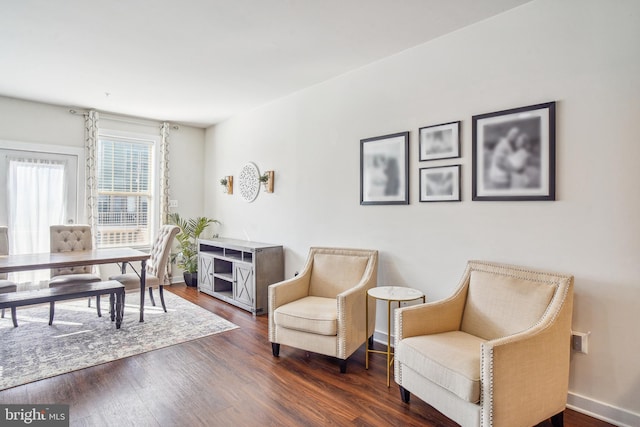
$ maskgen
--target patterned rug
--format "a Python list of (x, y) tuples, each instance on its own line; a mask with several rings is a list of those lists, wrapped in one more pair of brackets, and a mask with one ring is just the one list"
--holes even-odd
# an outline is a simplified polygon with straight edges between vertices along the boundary
[(111, 322), (108, 309), (108, 295), (101, 298), (102, 318), (97, 317), (94, 298), (91, 307), (87, 307), (87, 299), (75, 300), (56, 303), (53, 326), (48, 326), (49, 306), (45, 305), (17, 309), (18, 328), (14, 328), (11, 319), (10, 310), (6, 311), (5, 318), (0, 319), (0, 390), (150, 351), (237, 328), (234, 324), (169, 292), (165, 292), (165, 300), (168, 312), (164, 313), (160, 306), (159, 295), (155, 295), (158, 307), (151, 306), (147, 294), (144, 321), (139, 323), (139, 293), (133, 292), (126, 295), (125, 313), (121, 329), (115, 330), (115, 322)]

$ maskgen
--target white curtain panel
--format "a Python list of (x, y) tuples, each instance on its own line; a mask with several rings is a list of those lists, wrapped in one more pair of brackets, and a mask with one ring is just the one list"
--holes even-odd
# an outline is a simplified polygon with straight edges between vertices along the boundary
[[(49, 252), (49, 227), (53, 224), (64, 224), (66, 216), (66, 165), (62, 162), (24, 158), (9, 159), (8, 187), (9, 191), (9, 217), (8, 222), (9, 228), (10, 254), (23, 254)], [(49, 279), (49, 269), (14, 273), (10, 274), (10, 280), (19, 283), (33, 283), (34, 287), (38, 286), (41, 281)]]

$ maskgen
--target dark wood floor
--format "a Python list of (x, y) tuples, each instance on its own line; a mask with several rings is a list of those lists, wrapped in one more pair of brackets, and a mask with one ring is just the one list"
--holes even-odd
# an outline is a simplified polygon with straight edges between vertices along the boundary
[[(169, 290), (233, 322), (241, 328), (189, 342), (43, 380), (0, 392), (0, 403), (69, 403), (72, 426), (246, 426), (252, 425), (297, 426), (355, 425), (362, 426), (455, 426), (457, 425), (414, 396), (409, 406), (401, 402), (397, 385), (387, 388), (384, 357), (371, 356), (369, 370), (364, 370), (364, 348), (350, 358), (347, 374), (340, 375), (338, 364), (334, 359), (283, 346), (279, 358), (273, 358), (268, 340), (266, 316), (253, 317), (248, 313), (183, 285), (173, 285)], [(600, 427), (611, 425), (567, 409), (565, 413), (565, 427)], [(539, 427), (549, 427), (551, 423), (545, 422)]]

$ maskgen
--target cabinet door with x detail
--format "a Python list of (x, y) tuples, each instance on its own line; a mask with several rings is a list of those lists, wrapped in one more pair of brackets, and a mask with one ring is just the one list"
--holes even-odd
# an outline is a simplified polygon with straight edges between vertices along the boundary
[(234, 299), (242, 303), (249, 305), (254, 309), (254, 279), (253, 268), (251, 264), (235, 263), (234, 280)]

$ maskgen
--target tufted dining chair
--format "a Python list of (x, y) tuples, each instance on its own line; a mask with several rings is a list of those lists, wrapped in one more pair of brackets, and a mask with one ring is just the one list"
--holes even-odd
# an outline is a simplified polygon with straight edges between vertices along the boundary
[(399, 384), (402, 401), (409, 403), (411, 392), (462, 426), (526, 427), (538, 424), (550, 418), (553, 426), (561, 426), (568, 393), (573, 287), (573, 276), (489, 262), (469, 261), (463, 277), (453, 295), (441, 301), (397, 309), (395, 316), (395, 380)]
[[(4, 226), (0, 226), (0, 255), (8, 255), (9, 251), (8, 231), (8, 227)], [(7, 274), (3, 272), (0, 276), (0, 293), (4, 293), (15, 292), (17, 289), (17, 285), (13, 282), (7, 280)], [(4, 309), (2, 309), (0, 316), (4, 319)]]
[[(50, 249), (51, 253), (82, 251), (87, 251), (92, 250), (92, 234), (90, 225), (52, 225), (50, 228)], [(51, 269), (51, 278), (49, 282), (50, 287), (74, 284), (77, 283), (88, 283), (100, 281), (102, 279), (97, 275), (92, 273), (94, 266), (73, 266), (71, 267)]]
[(374, 331), (375, 309), (369, 310), (369, 317), (365, 320), (365, 311), (368, 289), (377, 286), (378, 251), (374, 250), (312, 247), (302, 272), (294, 278), (269, 286), (268, 290), (269, 312), (268, 326), (273, 356), (278, 357), (281, 344), (337, 358), (340, 364), (340, 373), (346, 372), (347, 360), (368, 338), (367, 331)]
[[(171, 225), (163, 225), (160, 229), (151, 248), (150, 257), (146, 265), (145, 286), (149, 289), (149, 293), (152, 304), (155, 306), (152, 289), (158, 287), (163, 310), (167, 312), (163, 294), (163, 288), (165, 281), (167, 266), (173, 240), (180, 230), (179, 226)], [(116, 280), (125, 285), (125, 289), (140, 289), (140, 276), (136, 273), (126, 273), (109, 277), (110, 280)]]

